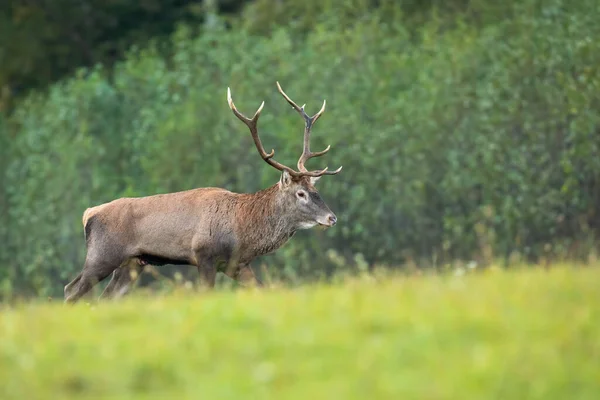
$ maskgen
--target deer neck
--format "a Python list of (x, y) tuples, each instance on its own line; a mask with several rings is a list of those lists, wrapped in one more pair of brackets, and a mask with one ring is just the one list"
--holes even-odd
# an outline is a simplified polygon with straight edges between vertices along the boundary
[(280, 247), (293, 236), (297, 228), (291, 219), (286, 217), (286, 211), (284, 206), (278, 198), (278, 194), (279, 190), (277, 184), (270, 187), (259, 192), (247, 195), (242, 204), (244, 218), (245, 222), (243, 231), (245, 236), (242, 239), (243, 247), (255, 256), (266, 254), (274, 251)]

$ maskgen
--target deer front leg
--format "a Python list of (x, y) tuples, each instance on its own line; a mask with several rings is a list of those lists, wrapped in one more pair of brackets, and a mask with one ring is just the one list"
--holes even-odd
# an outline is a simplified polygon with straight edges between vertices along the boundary
[(200, 278), (202, 286), (204, 286), (210, 289), (214, 288), (216, 280), (216, 274), (217, 272), (214, 260), (210, 259), (204, 259), (196, 265), (200, 274)]
[(225, 271), (225, 274), (231, 278), (234, 279), (244, 286), (250, 286), (263, 287), (264, 285), (256, 276), (254, 272), (251, 268), (249, 264), (240, 264), (237, 269), (229, 269)]

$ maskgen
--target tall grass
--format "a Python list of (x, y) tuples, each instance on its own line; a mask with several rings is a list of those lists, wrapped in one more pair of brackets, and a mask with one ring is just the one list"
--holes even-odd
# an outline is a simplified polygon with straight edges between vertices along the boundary
[(168, 398), (353, 399), (377, 398), (454, 399), (595, 399), (600, 391), (600, 318), (599, 264), (591, 267), (523, 268), (508, 271), (494, 268), (472, 273), (423, 276), (375, 276), (351, 279), (332, 285), (316, 285), (266, 290), (218, 291), (210, 294), (147, 296), (139, 293), (122, 301), (68, 307), (61, 304), (27, 303), (5, 308), (0, 315), (0, 397), (4, 399), (67, 399), (71, 398), (164, 399)]

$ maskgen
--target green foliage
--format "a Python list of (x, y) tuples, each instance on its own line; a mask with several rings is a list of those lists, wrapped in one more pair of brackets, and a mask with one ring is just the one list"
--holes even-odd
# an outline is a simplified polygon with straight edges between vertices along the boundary
[(365, 7), (359, 17), (324, 8), (305, 35), (297, 35), (294, 26), (273, 27), (269, 35), (258, 35), (249, 29), (227, 30), (215, 23), (199, 36), (183, 26), (173, 35), (167, 60), (152, 46), (132, 52), (108, 74), (102, 67), (90, 70), (52, 86), (47, 94), (29, 96), (0, 127), (10, 145), (0, 201), (4, 204), (0, 280), (19, 290), (55, 295), (83, 264), (84, 246), (81, 216), (85, 208), (123, 196), (140, 196), (201, 186), (221, 186), (234, 191), (255, 191), (277, 182), (278, 173), (259, 159), (245, 127), (232, 115), (226, 103), (226, 87), (231, 87), (237, 106), (249, 115), (265, 100), (260, 126), (265, 147), (276, 149), (278, 160), (293, 165), (300, 152), (303, 123), (276, 91), (275, 80), (312, 114), (326, 97), (327, 111), (314, 128), (313, 149), (333, 146), (327, 157), (313, 160), (314, 165), (345, 166), (341, 175), (323, 178), (319, 184), (323, 196), (339, 218), (339, 225), (327, 231), (302, 232), (276, 254), (263, 260), (271, 272), (304, 279), (338, 271), (363, 258), (369, 263), (397, 265), (410, 261), (439, 264), (458, 259), (486, 261), (494, 254), (508, 258), (516, 253), (533, 258), (555, 254), (560, 244), (593, 234), (598, 227), (599, 180), (600, 33), (597, 2), (591, 0), (506, 2), (502, 19), (492, 20), (494, 5), (484, 13), (485, 24), (476, 21), (472, 10), (483, 10), (487, 3), (479, 2), (444, 16), (433, 7), (428, 19), (415, 31), (405, 19), (401, 6), (382, 1), (381, 8)]
[(218, 292), (208, 295), (134, 296), (117, 303), (104, 303), (91, 307), (81, 304), (66, 308), (59, 304), (25, 304), (3, 309), (0, 318), (0, 375), (4, 379), (0, 389), (1, 399), (89, 398), (144, 399), (154, 398), (367, 399), (427, 398), (432, 399), (596, 399), (599, 391), (600, 292), (597, 287), (600, 271), (597, 265), (588, 268), (526, 269), (509, 272), (492, 269), (463, 276), (395, 277), (367, 278), (334, 285), (305, 286), (292, 290)]
[(230, 13), (237, 10), (247, 0), (205, 0), (201, 1), (157, 0), (134, 1), (124, 0), (3, 0), (0, 6), (0, 110), (8, 108), (12, 95), (20, 96), (32, 88), (42, 88), (82, 66), (92, 66), (98, 64), (111, 65), (117, 60), (133, 45), (144, 45), (151, 40), (156, 40), (170, 34), (178, 23), (199, 23), (215, 12)]
[(516, 16), (513, 2), (491, 2), (487, 0), (331, 0), (307, 1), (279, 0), (275, 2), (268, 0), (254, 0), (242, 9), (243, 18), (241, 22), (243, 26), (253, 32), (269, 33), (274, 27), (284, 26), (297, 34), (304, 34), (312, 31), (318, 26), (323, 24), (338, 29), (342, 27), (349, 29), (353, 27), (356, 21), (366, 18), (376, 10), (382, 20), (391, 24), (400, 22), (411, 30), (417, 31), (434, 17), (444, 16), (439, 20), (445, 28), (456, 26), (456, 19), (467, 20), (472, 24), (482, 26)]

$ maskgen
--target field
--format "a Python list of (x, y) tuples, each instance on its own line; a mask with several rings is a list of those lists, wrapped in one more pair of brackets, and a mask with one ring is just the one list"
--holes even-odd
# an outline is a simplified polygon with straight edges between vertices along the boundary
[(547, 270), (538, 268), (496, 269), (459, 275), (353, 279), (334, 285), (310, 285), (292, 289), (218, 291), (211, 294), (147, 296), (134, 295), (119, 302), (65, 306), (59, 302), (36, 302), (4, 307), (0, 314), (0, 399), (27, 399), (110, 398), (123, 399), (242, 399), (365, 399), (371, 396), (378, 399), (596, 399), (600, 393), (600, 267), (558, 267)]

